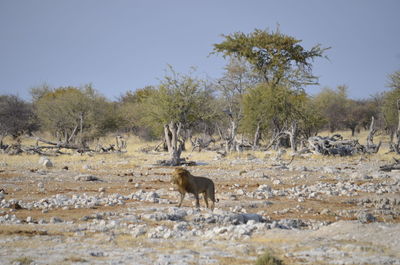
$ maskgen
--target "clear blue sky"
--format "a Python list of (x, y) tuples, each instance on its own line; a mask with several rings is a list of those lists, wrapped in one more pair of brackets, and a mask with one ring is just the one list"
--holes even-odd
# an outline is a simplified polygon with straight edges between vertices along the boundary
[(35, 1), (21, 0), (0, 0), (0, 94), (15, 94), (30, 101), (29, 89), (47, 82), (51, 87), (68, 86), (80, 86), (89, 83), (109, 99), (114, 100), (127, 91), (150, 85), (157, 85), (164, 74), (168, 63), (177, 71), (187, 73), (191, 66), (196, 66), (201, 77), (219, 78), (226, 61), (220, 56), (209, 56), (214, 44), (223, 41), (221, 34), (228, 34), (238, 31), (248, 33), (257, 28), (275, 30), (278, 23), (282, 33), (298, 38), (306, 49), (319, 43), (325, 47), (333, 47), (325, 53), (331, 60), (318, 59), (314, 62), (314, 74), (320, 77), (320, 85), (308, 88), (310, 94), (318, 93), (322, 87), (336, 87), (345, 83), (349, 88), (349, 96), (353, 98), (365, 98), (387, 89), (388, 75), (400, 69), (400, 0), (200, 0), (39, 0)]

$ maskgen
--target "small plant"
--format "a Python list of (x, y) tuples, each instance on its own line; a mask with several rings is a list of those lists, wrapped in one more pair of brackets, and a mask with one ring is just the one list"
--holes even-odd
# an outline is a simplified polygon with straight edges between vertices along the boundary
[(64, 260), (65, 262), (69, 262), (67, 261), (74, 263), (82, 263), (89, 262), (85, 259), (80, 257), (74, 256), (70, 256), (72, 257), (66, 258)]
[(12, 263), (12, 264), (25, 265), (29, 265), (33, 263), (34, 262), (31, 258), (27, 257), (21, 257), (14, 259)]
[(270, 251), (267, 250), (262, 256), (258, 257), (255, 263), (255, 265), (283, 265), (283, 261), (274, 256), (273, 255)]

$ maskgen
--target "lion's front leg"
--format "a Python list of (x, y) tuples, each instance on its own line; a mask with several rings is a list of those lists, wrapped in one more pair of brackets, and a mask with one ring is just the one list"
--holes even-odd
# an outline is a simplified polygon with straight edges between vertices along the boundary
[(180, 201), (178, 205), (178, 207), (181, 207), (184, 197), (185, 197), (185, 193), (180, 193)]

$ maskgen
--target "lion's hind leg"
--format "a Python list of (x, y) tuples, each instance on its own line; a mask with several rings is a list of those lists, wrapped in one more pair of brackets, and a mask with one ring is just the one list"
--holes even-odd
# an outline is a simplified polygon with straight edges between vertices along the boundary
[(205, 203), (207, 208), (209, 208), (208, 199), (208, 197), (207, 192), (204, 192), (203, 195)]
[[(209, 189), (207, 189), (205, 196), (205, 198), (210, 198), (210, 199), (212, 202), (211, 209), (214, 210), (215, 202), (216, 202), (215, 195), (215, 189), (213, 184)], [(207, 202), (207, 206), (208, 208), (208, 204)]]

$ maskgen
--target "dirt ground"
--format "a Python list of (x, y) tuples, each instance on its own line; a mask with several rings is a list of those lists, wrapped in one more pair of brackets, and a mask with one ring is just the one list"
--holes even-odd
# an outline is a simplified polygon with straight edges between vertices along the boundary
[[(215, 183), (218, 201), (214, 213), (202, 206), (199, 212), (192, 212), (194, 198), (186, 195), (183, 206), (186, 215), (178, 222), (172, 219), (145, 218), (151, 213), (166, 212), (176, 208), (178, 193), (169, 181), (172, 168), (157, 166), (157, 161), (166, 158), (165, 154), (152, 152), (144, 153), (138, 149), (123, 153), (85, 155), (75, 154), (50, 157), (53, 167), (46, 167), (38, 163), (40, 155), (0, 156), (0, 186), (3, 202), (0, 212), (3, 221), (0, 225), (0, 264), (224, 264), (251, 264), (266, 250), (271, 250), (287, 264), (400, 264), (399, 245), (392, 245), (399, 238), (400, 210), (400, 172), (381, 173), (379, 166), (390, 163), (394, 154), (357, 155), (350, 157), (324, 157), (311, 154), (295, 156), (292, 162), (289, 152), (278, 159), (276, 152), (245, 152), (216, 160), (216, 153), (209, 151), (184, 153), (189, 159), (198, 162), (196, 166), (187, 167), (194, 175), (210, 177)], [(213, 217), (213, 213), (222, 217), (228, 213), (255, 214), (263, 219), (258, 224), (271, 225), (266, 228), (258, 228), (253, 232), (239, 234), (229, 233), (241, 225), (247, 230), (246, 222), (238, 226), (215, 223), (196, 223), (193, 216)], [(78, 196), (105, 198), (124, 196), (123, 203), (99, 203), (78, 207), (70, 205), (31, 206), (36, 202), (43, 204), (52, 198), (71, 198)], [(306, 224), (299, 227), (283, 228), (281, 220), (300, 220)], [(140, 200), (130, 194), (145, 194), (157, 193), (158, 201)], [(181, 232), (173, 227), (184, 222), (190, 228)], [(131, 236), (141, 226), (145, 226), (145, 232), (138, 236)], [(264, 186), (273, 190), (268, 194), (260, 192)], [(170, 228), (171, 236), (166, 236), (162, 231)], [(221, 233), (218, 227), (226, 227), (228, 232)], [(94, 176), (97, 180), (84, 180), (88, 176)], [(151, 229), (158, 229), (159, 236)]]

